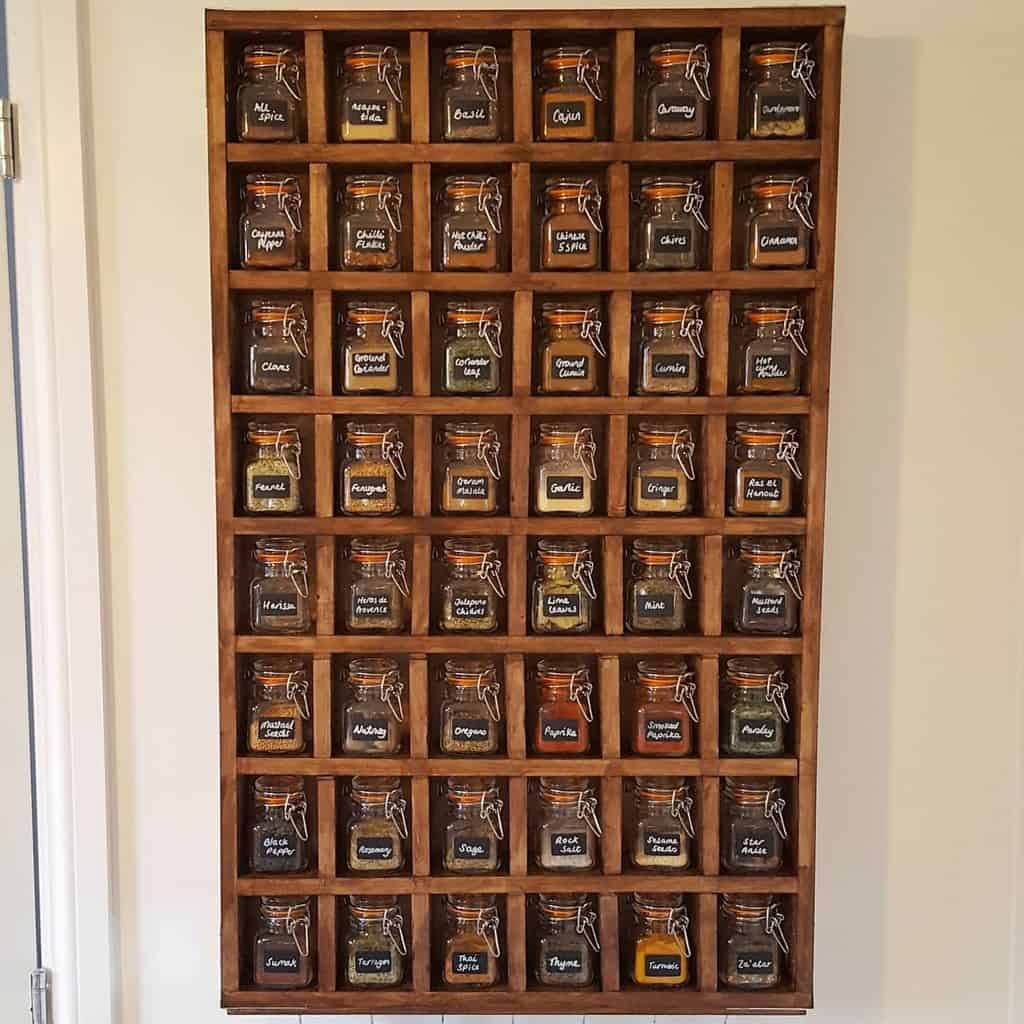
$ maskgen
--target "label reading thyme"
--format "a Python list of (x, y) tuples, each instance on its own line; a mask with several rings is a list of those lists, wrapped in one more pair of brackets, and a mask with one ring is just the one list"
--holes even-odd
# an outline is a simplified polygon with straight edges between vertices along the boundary
[(750, 476), (745, 479), (744, 486), (744, 501), (782, 501), (782, 478), (775, 476)]
[(391, 249), (390, 230), (382, 227), (356, 228), (353, 234), (352, 247), (354, 251), (363, 252), (387, 252)]
[(582, 499), (584, 491), (583, 476), (548, 476), (546, 480), (546, 497), (550, 500), (561, 500)]
[(452, 973), (466, 975), (486, 975), (489, 970), (489, 954), (485, 952), (454, 952), (452, 956)]
[(542, 740), (548, 742), (561, 742), (565, 741), (576, 742), (580, 739), (578, 723), (572, 720), (552, 720), (544, 722), (541, 733)]
[(553, 128), (576, 127), (584, 124), (586, 105), (583, 101), (569, 101), (567, 102), (549, 104), (547, 110), (547, 127)]
[(651, 742), (681, 742), (683, 738), (682, 733), (682, 724), (679, 718), (652, 718), (646, 720), (644, 741)]
[(795, 227), (783, 227), (779, 228), (759, 228), (757, 236), (757, 245), (760, 250), (770, 252), (797, 252), (800, 247), (799, 233)]
[(697, 106), (695, 99), (682, 94), (665, 95), (660, 98), (655, 111), (655, 115), (658, 121), (669, 122), (690, 122), (696, 118)]
[(689, 377), (690, 371), (690, 358), (688, 354), (681, 354), (676, 356), (656, 355), (651, 356), (651, 377), (661, 379), (676, 379)]
[(800, 119), (802, 112), (802, 106), (798, 98), (790, 96), (775, 94), (762, 94), (759, 98), (758, 108), (759, 120), (774, 122), (794, 122)]
[(544, 961), (545, 971), (550, 974), (574, 974), (583, 972), (582, 958), (578, 952), (571, 950), (552, 950), (546, 952)]
[(451, 482), (451, 494), (454, 499), (489, 499), (489, 480), (487, 476), (475, 475), (453, 475)]
[(552, 233), (552, 251), (556, 254), (577, 254), (590, 252), (590, 244), (591, 232), (581, 229), (555, 229)]
[(545, 594), (543, 598), (543, 615), (548, 618), (578, 618), (581, 613), (579, 594)]
[(647, 832), (644, 837), (644, 852), (646, 856), (667, 857), (678, 857), (681, 853), (681, 838), (679, 832)]
[(382, 101), (362, 100), (346, 98), (346, 119), (350, 125), (385, 125), (387, 121), (388, 104)]
[(689, 253), (692, 247), (692, 231), (688, 228), (655, 228), (653, 232), (652, 246), (654, 252), (662, 254)]

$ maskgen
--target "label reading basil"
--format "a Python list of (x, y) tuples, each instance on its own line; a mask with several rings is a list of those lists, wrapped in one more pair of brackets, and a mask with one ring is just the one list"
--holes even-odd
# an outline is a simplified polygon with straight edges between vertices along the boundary
[(299, 610), (297, 595), (261, 595), (259, 602), (259, 611), (260, 617), (268, 616), (275, 617), (297, 617)]
[(253, 495), (258, 498), (286, 498), (290, 496), (291, 478), (285, 475), (253, 476), (252, 481)]
[(353, 598), (352, 609), (353, 619), (370, 619), (381, 618), (388, 619), (391, 615), (391, 599), (388, 593), (356, 593)]
[(451, 489), (452, 497), (456, 499), (479, 499), (486, 500), (489, 496), (489, 477), (480, 475), (453, 475), (451, 483)]
[(670, 594), (662, 595), (655, 595), (641, 594), (638, 600), (637, 613), (639, 618), (670, 618), (674, 615), (675, 605), (675, 596)]
[(272, 359), (268, 358), (257, 359), (256, 366), (257, 373), (262, 376), (288, 378), (296, 374), (296, 358), (292, 356), (276, 356)]
[(390, 250), (391, 246), (389, 229), (381, 227), (373, 228), (356, 228), (353, 234), (352, 247), (354, 251), (363, 252), (386, 252)]
[(783, 493), (783, 481), (781, 477), (773, 476), (756, 476), (752, 475), (745, 478), (743, 494), (745, 501), (781, 501)]
[(734, 851), (735, 859), (740, 860), (752, 859), (757, 860), (767, 860), (774, 856), (774, 844), (770, 842), (770, 837), (763, 830), (753, 831), (739, 829), (734, 832)]
[(550, 974), (568, 974), (581, 973), (584, 969), (581, 954), (575, 950), (550, 950), (545, 952), (544, 961), (545, 971)]
[(452, 724), (451, 731), (454, 739), (460, 742), (476, 742), (489, 740), (490, 728), (487, 720), (482, 718), (454, 718)]
[(759, 120), (778, 122), (794, 122), (800, 119), (802, 112), (802, 105), (798, 97), (775, 94), (763, 94), (759, 97), (758, 104)]
[(773, 958), (760, 954), (747, 955), (736, 953), (736, 969), (738, 974), (754, 975), (775, 974)]
[(651, 718), (646, 720), (644, 737), (646, 742), (681, 742), (683, 738), (682, 731), (682, 721), (678, 718)]
[(584, 478), (580, 476), (547, 476), (546, 481), (546, 497), (550, 500), (563, 500), (582, 499), (584, 492)]
[(351, 354), (351, 371), (353, 376), (388, 376), (391, 370), (391, 353), (387, 351), (379, 352), (355, 352)]
[(350, 125), (383, 125), (387, 124), (388, 105), (385, 101), (361, 100), (346, 98), (346, 119)]
[(469, 254), (482, 253), (488, 248), (490, 233), (484, 229), (453, 229), (448, 232), (448, 239), (450, 248), (453, 252)]
[(776, 719), (770, 716), (742, 719), (737, 731), (740, 738), (765, 742), (775, 741), (777, 726)]
[(649, 977), (671, 977), (680, 976), (682, 972), (681, 957), (677, 955), (667, 954), (645, 955), (645, 974)]
[(784, 618), (786, 598), (785, 594), (775, 594), (752, 592), (748, 592), (746, 596), (746, 612), (748, 616), (758, 618), (779, 619)]
[(298, 851), (291, 838), (277, 835), (265, 835), (262, 840), (260, 853), (262, 857), (274, 859), (290, 859), (298, 856)]
[(489, 971), (489, 954), (485, 952), (454, 952), (452, 956), (452, 973), (464, 975), (486, 975)]
[(553, 719), (544, 721), (541, 732), (541, 740), (549, 742), (578, 742), (580, 738), (578, 721), (570, 720), (559, 720)]
[(550, 834), (550, 850), (552, 857), (573, 857), (587, 855), (587, 843), (586, 832), (559, 832)]
[(651, 376), (660, 379), (674, 379), (687, 378), (690, 373), (690, 357), (687, 353), (673, 356), (665, 355), (652, 355), (651, 360)]
[(285, 953), (273, 949), (263, 951), (262, 962), (262, 969), (265, 973), (276, 974), (290, 974), (299, 972), (299, 957), (298, 952)]
[(359, 974), (384, 974), (392, 972), (392, 955), (390, 950), (384, 949), (380, 950), (368, 950), (356, 953), (354, 960), (354, 973)]
[(387, 477), (357, 477), (351, 481), (350, 492), (352, 499), (369, 500), (388, 497)]
[(361, 741), (386, 742), (389, 735), (389, 723), (386, 717), (370, 717), (353, 715), (350, 719), (349, 734), (351, 739)]
[(356, 850), (357, 858), (363, 860), (388, 860), (394, 856), (394, 840), (390, 837), (377, 837), (358, 840)]
[(692, 230), (688, 228), (677, 228), (655, 228), (653, 232), (652, 246), (655, 253), (665, 254), (688, 253), (692, 251)]
[(768, 252), (797, 252), (800, 247), (800, 240), (799, 233), (796, 227), (767, 228), (763, 227), (758, 229), (757, 238), (757, 245), (760, 250)]
[(485, 100), (451, 100), (449, 108), (452, 122), (459, 124), (487, 124), (490, 120), (490, 102)]
[(482, 619), (488, 617), (490, 601), (485, 597), (468, 596), (458, 595), (453, 598), (452, 605), (452, 614), (455, 619)]
[(552, 251), (556, 254), (564, 255), (590, 253), (591, 231), (584, 229), (555, 229), (552, 233)]
[(579, 617), (581, 613), (580, 600), (580, 594), (545, 594), (543, 598), (543, 616), (550, 618)]
[(489, 860), (491, 856), (491, 838), (486, 836), (469, 836), (457, 839), (454, 849), (454, 859), (469, 860)]
[(547, 106), (547, 127), (552, 128), (581, 127), (585, 122), (587, 104), (582, 101), (566, 101), (568, 102), (552, 103)]
[(643, 475), (640, 480), (641, 488), (641, 497), (648, 500), (679, 501), (679, 482), (676, 476), (650, 475)]
[(264, 125), (287, 124), (290, 107), (287, 101), (262, 100), (254, 103), (253, 108), (254, 119), (257, 124)]
[(494, 359), (487, 356), (456, 356), (452, 362), (454, 380), (481, 382), (491, 382), (493, 378)]
[(275, 717), (259, 719), (257, 731), (259, 740), (282, 740), (291, 741), (296, 738), (298, 720), (294, 718), (286, 718)]
[(550, 362), (552, 378), (556, 380), (585, 380), (589, 375), (590, 357), (585, 355), (575, 357), (553, 356)]
[(681, 835), (677, 832), (647, 832), (644, 837), (644, 855), (655, 857), (678, 857), (681, 852)]
[(696, 119), (697, 111), (697, 102), (694, 97), (683, 94), (664, 94), (658, 99), (655, 111), (657, 121), (672, 122), (690, 122)]

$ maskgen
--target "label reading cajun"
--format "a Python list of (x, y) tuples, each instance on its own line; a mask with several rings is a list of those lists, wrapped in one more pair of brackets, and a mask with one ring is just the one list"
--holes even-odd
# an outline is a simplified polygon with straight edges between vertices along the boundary
[(554, 128), (580, 127), (585, 123), (586, 111), (586, 103), (579, 101), (568, 101), (557, 103), (550, 103), (547, 108), (547, 127)]

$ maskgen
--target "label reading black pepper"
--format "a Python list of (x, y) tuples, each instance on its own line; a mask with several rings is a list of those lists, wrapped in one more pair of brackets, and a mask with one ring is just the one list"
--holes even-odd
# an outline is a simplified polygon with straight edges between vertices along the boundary
[(488, 477), (483, 475), (460, 475), (452, 475), (451, 482), (451, 494), (454, 499), (488, 499), (490, 482)]
[(490, 734), (488, 720), (480, 718), (455, 718), (452, 723), (451, 732), (455, 740), (462, 743), (488, 741)]
[(681, 94), (663, 94), (658, 100), (655, 110), (655, 118), (661, 122), (690, 122), (696, 119), (697, 111), (697, 103), (694, 97)]
[(450, 112), (451, 120), (457, 124), (487, 124), (490, 119), (490, 105), (488, 100), (455, 100), (450, 102)]
[(737, 861), (750, 860), (767, 860), (774, 856), (773, 844), (764, 830), (752, 831), (737, 829), (733, 835), (733, 842), (734, 856)]
[(681, 835), (677, 832), (647, 832), (644, 837), (644, 855), (655, 857), (678, 857), (681, 852)]
[(283, 740), (290, 741), (296, 739), (298, 720), (292, 717), (280, 718), (265, 718), (258, 720), (257, 733), (259, 740)]
[(550, 835), (550, 851), (552, 857), (570, 857), (584, 856), (587, 852), (586, 832), (557, 832)]
[(354, 619), (390, 619), (392, 611), (390, 594), (385, 593), (358, 593), (354, 595), (352, 606), (352, 614)]
[(485, 597), (458, 595), (452, 599), (452, 616), (456, 619), (483, 619), (489, 616), (489, 600)]
[(669, 228), (655, 228), (652, 233), (652, 248), (655, 253), (666, 254), (689, 253), (692, 249), (692, 230), (688, 228), (673, 227)]
[(494, 360), (486, 356), (457, 356), (453, 361), (453, 378), (457, 381), (485, 382), (490, 383), (493, 379)]
[(680, 955), (664, 954), (645, 956), (645, 975), (649, 977), (671, 977), (680, 976), (682, 972), (681, 959)]
[(390, 950), (383, 949), (381, 950), (368, 950), (361, 952), (357, 952), (354, 958), (354, 974), (386, 974), (392, 972), (392, 955)]
[(583, 963), (579, 952), (572, 950), (550, 950), (545, 952), (544, 966), (545, 971), (550, 974), (574, 974), (583, 972)]
[(351, 371), (353, 376), (388, 376), (391, 371), (391, 353), (386, 351), (378, 352), (352, 352), (351, 357)]
[(758, 112), (759, 120), (775, 122), (794, 122), (800, 119), (802, 112), (802, 105), (798, 97), (767, 93), (760, 96), (758, 102)]
[(650, 718), (646, 720), (644, 737), (646, 742), (681, 742), (683, 738), (682, 731), (682, 721), (678, 718)]
[(389, 724), (387, 718), (381, 717), (354, 716), (350, 717), (349, 733), (350, 739), (369, 742), (386, 742), (389, 736)]
[(590, 374), (590, 357), (585, 355), (575, 357), (557, 356), (552, 357), (550, 362), (551, 370), (551, 377), (556, 380), (585, 380)]
[(273, 378), (288, 378), (296, 375), (296, 356), (276, 356), (272, 358), (263, 358), (258, 360), (256, 364), (256, 371), (258, 375)]
[(259, 601), (259, 617), (297, 617), (299, 610), (297, 595), (267, 595), (261, 597)]
[(387, 485), (387, 478), (382, 476), (378, 477), (357, 477), (351, 480), (349, 491), (352, 498), (358, 500), (373, 500), (387, 497), (388, 490)]
[(675, 598), (672, 594), (660, 595), (652, 595), (644, 594), (639, 596), (637, 604), (637, 618), (670, 618), (674, 615), (675, 607)]
[(383, 125), (387, 124), (388, 105), (385, 101), (363, 100), (358, 100), (346, 97), (346, 118), (348, 123), (352, 125)]
[(545, 594), (543, 598), (543, 615), (548, 618), (574, 618), (579, 617), (581, 613), (580, 598), (579, 594)]
[(291, 477), (284, 475), (265, 475), (263, 476), (253, 476), (252, 481), (252, 492), (255, 498), (287, 498), (290, 494)]
[(294, 858), (298, 856), (298, 850), (289, 837), (274, 835), (267, 835), (262, 838), (260, 856), (274, 860)]
[(738, 974), (752, 975), (774, 974), (774, 964), (772, 958), (761, 954), (747, 955), (736, 953), (736, 970)]
[(460, 860), (489, 860), (491, 856), (491, 839), (487, 836), (468, 836), (460, 838), (455, 842), (454, 851), (454, 858)]
[(769, 716), (743, 719), (739, 725), (737, 732), (740, 739), (761, 742), (773, 742), (776, 738), (777, 724), (775, 718)]
[(756, 380), (765, 380), (784, 379), (789, 377), (791, 372), (791, 357), (787, 354), (781, 354), (769, 355), (757, 355), (753, 360), (751, 368), (752, 378)]
[(562, 720), (552, 719), (544, 722), (541, 731), (541, 740), (548, 742), (578, 742), (580, 738), (579, 727), (577, 722), (573, 720)]
[(253, 109), (254, 119), (258, 125), (287, 124), (290, 107), (288, 103), (284, 101), (266, 100), (254, 102)]
[(648, 500), (679, 501), (679, 482), (677, 477), (673, 476), (651, 475), (642, 475), (640, 481), (642, 498)]
[(800, 244), (799, 231), (794, 227), (788, 227), (774, 228), (760, 227), (757, 233), (757, 245), (760, 250), (767, 252), (795, 252), (799, 250)]
[(567, 101), (559, 103), (550, 103), (547, 108), (547, 127), (554, 128), (580, 127), (585, 123), (586, 105), (583, 101)]
[(590, 253), (591, 232), (584, 229), (555, 229), (552, 233), (552, 250), (554, 254), (563, 255)]
[(388, 860), (394, 856), (394, 840), (390, 837), (361, 838), (357, 843), (356, 850), (357, 857), (362, 860)]
[(387, 252), (391, 249), (390, 229), (382, 227), (375, 227), (371, 228), (356, 228), (353, 233), (352, 242), (353, 250), (359, 252)]
[(299, 957), (297, 951), (293, 953), (285, 953), (271, 949), (263, 951), (262, 962), (262, 971), (271, 974), (286, 974), (299, 973)]
[(580, 476), (547, 476), (546, 481), (546, 497), (550, 500), (563, 500), (582, 499), (584, 492), (584, 478)]
[(651, 377), (658, 379), (674, 379), (687, 378), (690, 374), (690, 357), (687, 353), (673, 356), (667, 355), (652, 355), (651, 360)]
[(773, 476), (760, 476), (752, 475), (745, 478), (743, 496), (745, 501), (781, 501), (783, 493), (783, 481), (781, 477)]
[(452, 957), (452, 973), (463, 975), (486, 975), (489, 971), (489, 954), (485, 952), (453, 952)]
[(489, 232), (483, 229), (453, 229), (448, 232), (449, 247), (454, 253), (469, 254), (483, 253), (488, 248), (490, 237)]
[(764, 619), (784, 619), (786, 598), (785, 594), (773, 594), (753, 592), (747, 592), (745, 602), (746, 606), (745, 611), (749, 617)]

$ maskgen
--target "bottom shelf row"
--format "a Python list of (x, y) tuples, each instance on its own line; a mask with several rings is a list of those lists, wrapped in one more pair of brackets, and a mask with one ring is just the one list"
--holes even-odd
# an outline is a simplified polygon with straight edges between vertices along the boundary
[[(586, 894), (550, 893), (527, 896), (526, 909), (525, 947), (509, 947), (506, 897), (487, 894), (454, 894), (432, 897), (428, 919), (416, 924), (427, 931), (430, 942), (411, 942), (407, 896), (369, 895), (332, 897), (339, 920), (336, 957), (320, 958), (320, 964), (337, 964), (334, 989), (413, 989), (412, 950), (430, 950), (429, 990), (500, 990), (508, 986), (510, 957), (526, 968), (526, 986), (531, 989), (607, 990), (619, 988), (619, 973), (624, 987), (695, 988), (698, 962), (716, 956), (719, 988), (751, 993), (786, 988), (790, 983), (787, 896), (743, 892), (718, 895), (715, 928), (697, 927), (695, 897), (671, 893), (633, 893), (613, 897), (612, 915), (599, 926), (598, 897)], [(258, 990), (303, 990), (317, 983), (317, 898), (280, 895), (246, 899), (243, 908), (243, 982)], [(602, 944), (618, 944), (618, 956), (602, 955)], [(712, 949), (701, 949), (698, 935), (706, 939), (717, 931), (717, 941), (707, 940)]]

